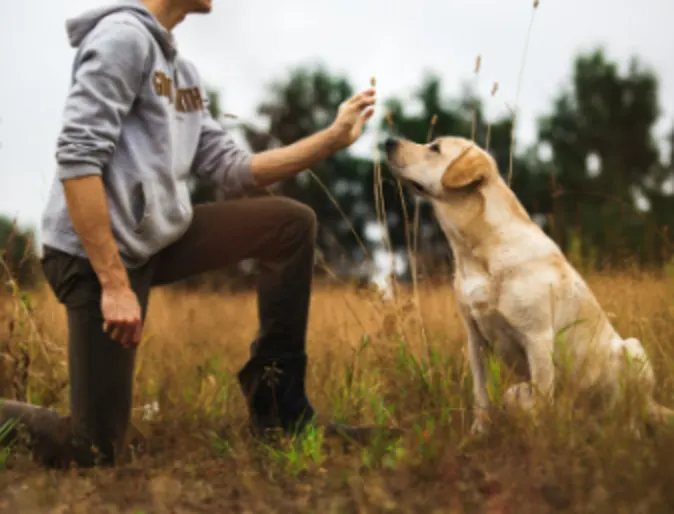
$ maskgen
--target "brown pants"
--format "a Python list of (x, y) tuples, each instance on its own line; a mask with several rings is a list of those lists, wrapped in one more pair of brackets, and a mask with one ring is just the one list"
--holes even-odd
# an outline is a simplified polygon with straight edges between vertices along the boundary
[[(138, 297), (144, 320), (151, 287), (170, 283), (249, 258), (259, 259), (261, 272), (258, 288), (259, 333), (251, 348), (251, 355), (278, 356), (304, 354), (313, 267), (316, 221), (314, 212), (302, 204), (286, 198), (265, 197), (221, 202), (196, 206), (192, 225), (181, 239), (158, 254), (141, 268), (128, 271), (132, 288)], [(48, 282), (59, 300), (67, 308), (68, 326), (70, 397), (73, 438), (84, 446), (95, 445), (103, 456), (103, 462), (115, 461), (115, 449), (122, 442), (130, 417), (136, 349), (125, 349), (102, 330), (103, 321), (100, 306), (101, 291), (99, 282), (88, 260), (72, 256), (50, 248), (44, 248), (43, 267)]]

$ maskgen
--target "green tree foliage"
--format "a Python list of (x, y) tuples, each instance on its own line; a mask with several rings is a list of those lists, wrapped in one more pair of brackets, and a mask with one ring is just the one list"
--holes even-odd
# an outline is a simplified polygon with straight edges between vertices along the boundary
[[(574, 244), (590, 265), (621, 264), (627, 254), (636, 255), (642, 264), (661, 263), (672, 254), (662, 231), (674, 222), (670, 196), (661, 187), (672, 174), (671, 163), (661, 162), (652, 129), (659, 116), (656, 75), (634, 59), (624, 73), (599, 50), (579, 56), (573, 64), (571, 82), (555, 99), (548, 114), (539, 120), (539, 139), (530, 146), (519, 150), (512, 158), (512, 189), (528, 211), (546, 221), (542, 227), (568, 252)], [(320, 223), (318, 243), (328, 264), (335, 270), (352, 271), (376, 245), (365, 238), (367, 225), (376, 221), (374, 164), (344, 151), (318, 164), (313, 170), (320, 182), (306, 172), (271, 189), (310, 205), (317, 213)], [(441, 135), (460, 135), (473, 138), (494, 156), (505, 179), (511, 164), (511, 115), (493, 120), (485, 119), (482, 102), (468, 86), (455, 98), (444, 98), (440, 79), (432, 74), (424, 77), (413, 95), (419, 109), (410, 113), (401, 99), (391, 98), (382, 103), (390, 114), (392, 127), (384, 120), (378, 133), (399, 135), (421, 143)], [(270, 84), (268, 94), (257, 109), (269, 128), (264, 131), (243, 123), (244, 136), (252, 150), (260, 151), (280, 145), (288, 145), (327, 126), (335, 117), (339, 104), (355, 92), (344, 76), (333, 74), (321, 66), (292, 69), (287, 78)], [(404, 254), (410, 241), (416, 199), (396, 182), (384, 165), (382, 190), (392, 250)], [(427, 201), (419, 200), (418, 252), (428, 274), (451, 262), (450, 250)], [(194, 202), (211, 201), (218, 197), (210, 185), (201, 185), (194, 188)], [(217, 118), (221, 114), (218, 95), (210, 92), (210, 109)], [(640, 213), (635, 207), (636, 193), (645, 198), (650, 209)], [(542, 161), (538, 152), (542, 145), (549, 146), (551, 158)], [(588, 173), (588, 162), (600, 163), (599, 172)], [(436, 120), (431, 134), (431, 119)]]
[[(512, 155), (512, 189), (529, 212), (548, 221), (543, 226), (565, 251), (577, 250), (589, 265), (621, 265), (629, 255), (637, 258), (642, 265), (661, 264), (672, 257), (672, 247), (665, 230), (674, 224), (673, 198), (662, 186), (673, 177), (674, 158), (661, 159), (652, 129), (659, 118), (657, 75), (634, 58), (624, 72), (600, 50), (578, 56), (573, 64), (570, 84), (555, 97), (549, 112), (538, 121), (538, 141)], [(318, 244), (323, 259), (333, 272), (349, 273), (360, 267), (379, 244), (366, 239), (366, 228), (377, 219), (374, 163), (345, 150), (316, 165), (312, 171), (255, 194), (278, 194), (292, 197), (314, 208), (319, 220)], [(419, 107), (412, 113), (400, 98), (390, 98), (382, 103), (390, 114), (391, 128), (385, 119), (378, 133), (399, 135), (421, 143), (443, 134), (471, 137), (493, 154), (505, 179), (509, 173), (511, 153), (511, 116), (487, 121), (480, 98), (468, 86), (455, 98), (443, 97), (441, 80), (432, 74), (423, 77), (413, 96)], [(257, 111), (268, 127), (263, 131), (242, 120), (235, 120), (250, 148), (257, 152), (281, 145), (288, 145), (330, 125), (341, 103), (355, 92), (346, 78), (319, 66), (295, 67), (284, 80), (273, 81)], [(395, 252), (405, 255), (410, 239), (416, 198), (398, 184), (383, 165), (382, 191), (391, 243)], [(428, 274), (452, 264), (450, 250), (427, 201), (420, 200), (418, 246), (423, 271)], [(31, 233), (17, 231), (10, 221), (0, 218), (0, 245), (14, 271), (24, 282), (32, 277), (30, 241)], [(212, 183), (192, 183), (192, 200), (196, 204), (222, 199)], [(222, 117), (221, 99), (216, 91), (208, 91), (209, 109), (215, 120)], [(228, 280), (241, 275), (241, 267), (235, 265), (218, 275)], [(542, 145), (550, 148), (550, 158), (539, 158)], [(637, 210), (636, 197), (640, 196), (648, 208)], [(430, 134), (431, 120), (437, 120)], [(674, 132), (671, 151), (674, 156)]]
[[(579, 56), (574, 63), (571, 85), (555, 99), (551, 113), (539, 121), (539, 138), (550, 145), (553, 156), (551, 164), (556, 177), (557, 188), (555, 212), (558, 219), (560, 243), (567, 250), (572, 237), (580, 242), (581, 252), (586, 259), (595, 258), (594, 265), (610, 264), (617, 265), (628, 256), (636, 256), (642, 263), (663, 261), (667, 243), (660, 235), (664, 226), (672, 223), (672, 208), (665, 205), (671, 202), (661, 190), (666, 174), (652, 131), (659, 116), (656, 78), (653, 72), (644, 68), (636, 59), (632, 60), (627, 71), (621, 74), (616, 63), (610, 62), (600, 49), (586, 55)], [(636, 207), (636, 197), (640, 193), (650, 205), (650, 210), (639, 212)]]

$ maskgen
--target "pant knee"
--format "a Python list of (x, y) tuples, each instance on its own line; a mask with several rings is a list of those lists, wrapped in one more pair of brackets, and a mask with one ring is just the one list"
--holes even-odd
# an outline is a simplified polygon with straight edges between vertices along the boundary
[(284, 210), (287, 217), (286, 228), (286, 233), (291, 240), (295, 242), (313, 244), (315, 242), (318, 223), (315, 211), (310, 207), (300, 202), (289, 199), (284, 199)]

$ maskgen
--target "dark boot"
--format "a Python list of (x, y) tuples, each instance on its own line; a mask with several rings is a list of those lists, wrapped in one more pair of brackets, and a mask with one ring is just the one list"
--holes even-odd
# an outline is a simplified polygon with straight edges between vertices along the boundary
[[(258, 316), (260, 323), (259, 333), (251, 348), (251, 359), (238, 374), (239, 382), (246, 397), (253, 431), (257, 433), (275, 429), (288, 433), (296, 433), (310, 423), (316, 423), (316, 413), (307, 397), (305, 386), (307, 364), (306, 349), (306, 336), (314, 262), (314, 254), (317, 226), (315, 212), (294, 200), (274, 198), (259, 202), (269, 208), (268, 219), (260, 222), (270, 232), (262, 239), (267, 243), (251, 256), (259, 258), (260, 278), (258, 285)], [(325, 434), (338, 434), (359, 439), (365, 434), (373, 432), (371, 428), (329, 424)]]
[[(253, 356), (238, 374), (238, 379), (247, 401), (250, 416), (251, 428), (254, 435), (263, 436), (279, 430), (286, 434), (298, 434), (308, 425), (316, 423), (317, 414), (307, 397), (305, 387), (307, 360), (306, 355), (300, 354), (275, 359), (264, 356)], [(334, 423), (328, 423), (325, 427), (325, 436), (340, 436), (353, 442), (366, 444), (378, 435), (396, 438), (402, 436), (402, 430), (377, 426), (356, 426)]]
[(252, 357), (238, 374), (238, 379), (247, 401), (253, 433), (260, 435), (270, 430), (280, 429), (286, 433), (299, 433), (315, 416), (315, 412), (306, 395), (305, 382), (307, 359), (303, 353), (275, 358), (260, 355)]

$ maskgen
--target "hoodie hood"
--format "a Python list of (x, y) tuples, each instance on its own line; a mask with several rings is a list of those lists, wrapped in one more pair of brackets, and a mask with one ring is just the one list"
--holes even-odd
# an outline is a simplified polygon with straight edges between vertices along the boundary
[(146, 7), (141, 0), (118, 0), (114, 4), (89, 10), (79, 16), (66, 20), (66, 29), (71, 46), (77, 48), (94, 27), (105, 17), (112, 14), (123, 12), (131, 14), (147, 28), (159, 44), (166, 56), (172, 59), (177, 54), (174, 40), (170, 32), (163, 27)]

